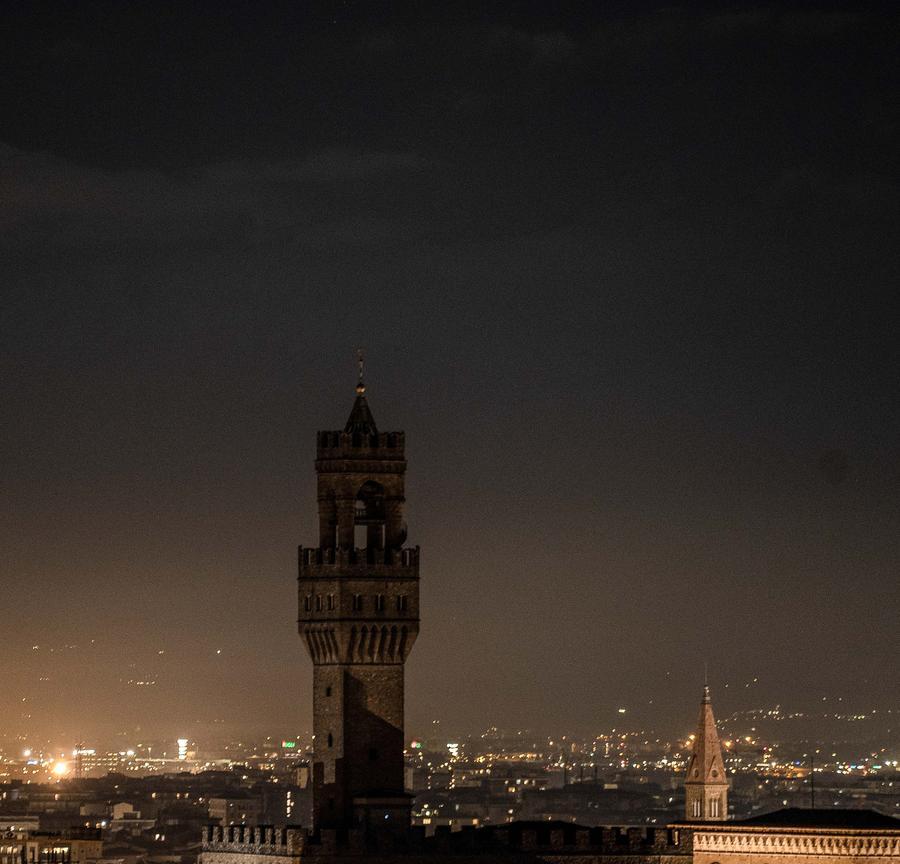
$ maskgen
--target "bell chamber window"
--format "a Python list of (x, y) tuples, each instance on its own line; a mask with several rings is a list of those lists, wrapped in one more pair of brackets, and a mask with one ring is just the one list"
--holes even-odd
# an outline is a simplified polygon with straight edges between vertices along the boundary
[(375, 607), (376, 611), (384, 611), (385, 605), (385, 594), (376, 594), (375, 597)]
[(357, 548), (376, 549), (384, 549), (386, 515), (384, 486), (370, 479), (364, 483), (357, 492), (354, 508), (354, 544)]

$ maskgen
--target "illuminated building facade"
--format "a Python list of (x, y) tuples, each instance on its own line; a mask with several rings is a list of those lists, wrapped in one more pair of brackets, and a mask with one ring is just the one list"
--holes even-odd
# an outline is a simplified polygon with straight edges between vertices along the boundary
[(30, 832), (23, 838), (0, 837), (0, 864), (94, 864), (103, 857), (103, 842), (99, 830), (81, 828), (73, 831), (60, 834), (47, 832)]
[(404, 432), (379, 432), (368, 405), (361, 370), (355, 401), (344, 430), (317, 433), (319, 543), (315, 548), (299, 548), (299, 631), (314, 665), (313, 688), (314, 741), (313, 767), (313, 819), (316, 830), (405, 832), (410, 823), (410, 796), (404, 791), (404, 665), (419, 631), (419, 548), (405, 548)]
[(693, 826), (693, 864), (855, 864), (869, 858), (892, 864), (900, 863), (900, 821), (870, 810), (827, 809), (823, 810), (791, 808), (722, 825)]

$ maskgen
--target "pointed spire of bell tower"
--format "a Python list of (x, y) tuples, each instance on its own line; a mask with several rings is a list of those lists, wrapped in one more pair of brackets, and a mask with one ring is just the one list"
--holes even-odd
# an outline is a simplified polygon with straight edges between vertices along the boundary
[(709, 684), (704, 685), (697, 728), (694, 739), (692, 754), (688, 763), (685, 781), (686, 818), (691, 820), (722, 821), (727, 818), (727, 782), (721, 748), (712, 708)]
[(362, 435), (378, 435), (378, 430), (365, 396), (366, 388), (364, 378), (364, 353), (360, 347), (357, 351), (358, 371), (358, 379), (356, 387), (356, 398), (350, 415), (344, 429), (346, 433)]

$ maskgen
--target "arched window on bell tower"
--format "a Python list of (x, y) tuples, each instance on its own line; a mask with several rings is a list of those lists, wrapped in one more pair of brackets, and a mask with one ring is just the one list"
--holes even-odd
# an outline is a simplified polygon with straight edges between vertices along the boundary
[(359, 489), (356, 496), (354, 514), (355, 536), (355, 547), (370, 550), (383, 549), (386, 519), (385, 498), (385, 490), (381, 484), (372, 480), (368, 480)]

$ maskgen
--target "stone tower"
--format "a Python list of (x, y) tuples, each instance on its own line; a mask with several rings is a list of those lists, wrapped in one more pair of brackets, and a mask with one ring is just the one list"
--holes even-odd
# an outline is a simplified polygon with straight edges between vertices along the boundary
[(410, 797), (404, 790), (404, 665), (419, 631), (419, 548), (405, 548), (404, 432), (379, 432), (367, 403), (361, 365), (356, 398), (344, 430), (318, 432), (316, 467), (318, 486), (319, 546), (299, 549), (299, 630), (314, 665), (313, 702), (314, 723), (313, 808), (315, 829), (401, 833), (409, 827)]
[(727, 783), (721, 749), (711, 704), (709, 687), (705, 685), (692, 755), (688, 764), (685, 782), (685, 812), (687, 820), (724, 821), (727, 817)]

